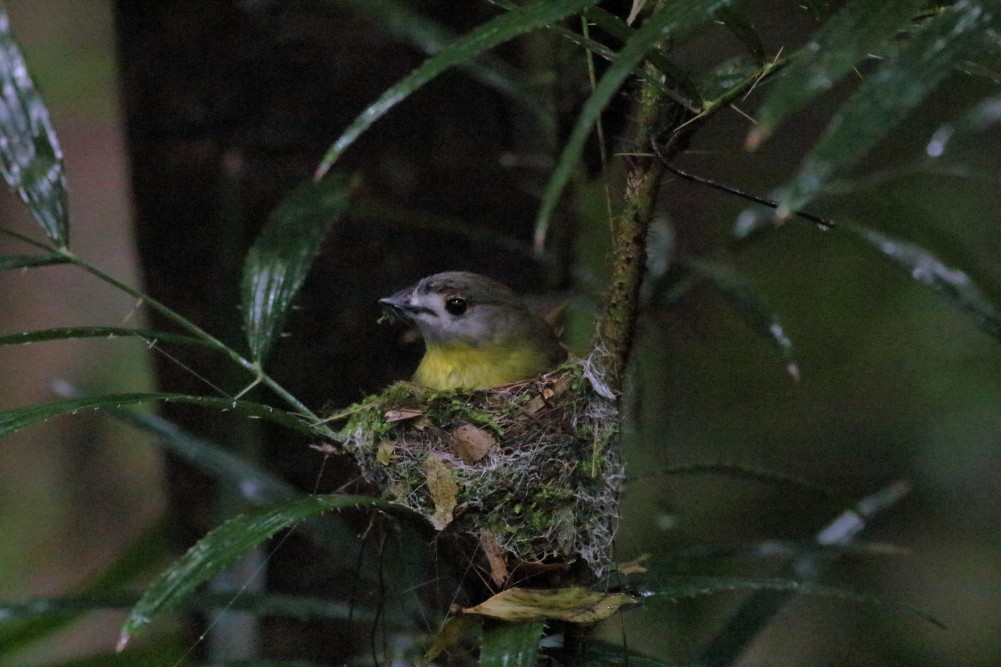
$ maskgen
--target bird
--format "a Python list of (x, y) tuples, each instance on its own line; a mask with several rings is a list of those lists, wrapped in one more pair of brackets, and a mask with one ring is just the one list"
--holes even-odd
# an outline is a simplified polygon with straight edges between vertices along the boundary
[(412, 378), (415, 383), (437, 390), (476, 390), (511, 384), (537, 376), (567, 360), (567, 353), (549, 323), (542, 317), (533, 313), (509, 287), (493, 279), (472, 272), (450, 271), (427, 276), (415, 284), (379, 301), (393, 312), (416, 324), (425, 342), (425, 353)]

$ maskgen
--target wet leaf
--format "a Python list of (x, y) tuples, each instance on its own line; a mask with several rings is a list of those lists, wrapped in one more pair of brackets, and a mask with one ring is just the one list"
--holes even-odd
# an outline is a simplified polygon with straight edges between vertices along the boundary
[(543, 251), (552, 214), (573, 174), (578, 167), (585, 144), (602, 112), (645, 56), (673, 34), (687, 31), (711, 21), (716, 11), (729, 4), (731, 0), (707, 0), (700, 3), (669, 3), (661, 7), (644, 21), (640, 28), (635, 31), (617, 54), (615, 59), (597, 84), (578, 115), (577, 120), (546, 186), (537, 216), (534, 237), (534, 246), (537, 252)]
[[(211, 611), (222, 609), (288, 617), (305, 620), (316, 619), (361, 622), (371, 622), (377, 618), (377, 611), (346, 603), (302, 596), (256, 593), (252, 591), (240, 591), (238, 595), (231, 591), (193, 593), (179, 605), (187, 611)], [(44, 598), (0, 604), (0, 615), (5, 621), (9, 619), (28, 619), (56, 615), (71, 615), (78, 618), (80, 612), (111, 609), (130, 609), (139, 601), (138, 593), (120, 591), (53, 598)]]
[(792, 181), (772, 196), (779, 202), (778, 218), (786, 218), (794, 211), (800, 209), (816, 197), (833, 174), (857, 162), (880, 140), (889, 134), (954, 68), (980, 49), (984, 45), (986, 28), (995, 17), (980, 4), (969, 0), (960, 0), (922, 25), (905, 46), (864, 81), (852, 96), (837, 112)]
[[(671, 99), (677, 102), (684, 108), (697, 112), (698, 90), (688, 71), (679, 64), (667, 58), (662, 50), (654, 50), (647, 53), (643, 58), (664, 76), (665, 87), (658, 86)], [(636, 31), (622, 19), (599, 6), (593, 6), (583, 13), (587, 21), (620, 42), (627, 43)], [(641, 69), (633, 73), (647, 81), (658, 76), (648, 77)], [(613, 61), (616, 57), (615, 52), (610, 52), (606, 60)], [(676, 87), (684, 96), (672, 91)]]
[(721, 21), (726, 28), (739, 40), (758, 63), (763, 63), (765, 59), (765, 49), (760, 36), (752, 25), (743, 14), (729, 7), (718, 9), (715, 15), (717, 20)]
[[(766, 627), (770, 626), (775, 616), (796, 591), (777, 591), (763, 588), (747, 597), (729, 620), (700, 652), (696, 662), (708, 665), (734, 665), (746, 649)], [(852, 544), (873, 518), (887, 511), (909, 493), (911, 484), (898, 480), (864, 497), (830, 521), (814, 535), (814, 543), (821, 546), (847, 546)], [(814, 579), (822, 575), (839, 555), (822, 549), (809, 551), (792, 559), (783, 569), (786, 578)]]
[(772, 309), (750, 280), (731, 268), (723, 265), (699, 260), (688, 259), (683, 261), (686, 267), (709, 280), (752, 329), (767, 339), (781, 356), (785, 363), (787, 372), (794, 380), (798, 380), (800, 376), (798, 365), (793, 354), (792, 343)]
[(117, 647), (120, 652), (135, 633), (143, 629), (157, 616), (176, 608), (200, 586), (249, 550), (257, 546), (281, 530), (295, 525), (307, 519), (329, 511), (365, 507), (382, 510), (391, 510), (395, 507), (387, 502), (367, 497), (337, 494), (306, 497), (283, 505), (234, 517), (206, 535), (175, 563), (161, 573), (131, 610), (122, 628)]
[(308, 182), (296, 189), (274, 211), (249, 252), (245, 262), (241, 290), (242, 307), (245, 330), (253, 361), (262, 363), (281, 334), (291, 309), (293, 300), (301, 286), (312, 263), (332, 224), (348, 207), (350, 193), (357, 183), (354, 179), (339, 177), (319, 183)]
[(850, 502), (813, 483), (779, 472), (738, 463), (707, 463), (701, 462), (666, 466), (650, 471), (628, 476), (627, 483), (633, 483), (656, 477), (687, 475), (715, 475), (735, 479), (752, 481), (769, 485), (787, 492), (792, 492), (813, 497), (834, 507), (849, 507)]
[(954, 151), (969, 147), (977, 141), (982, 133), (994, 128), (1001, 123), (1001, 97), (993, 97), (982, 101), (953, 122), (942, 125), (932, 136), (926, 148), (926, 152), (929, 158), (939, 158), (943, 156), (949, 151)]
[(40, 599), (0, 604), (0, 656), (12, 655), (45, 638), (55, 635), (89, 611), (99, 608), (127, 606), (137, 598), (135, 594), (119, 592), (167, 561), (171, 546), (166, 521), (156, 521), (145, 529), (131, 544), (125, 545), (117, 553), (114, 560), (76, 590), (76, 594), (67, 598)]
[(424, 659), (429, 663), (433, 661), (444, 651), (458, 642), (461, 636), (478, 626), (482, 621), (472, 616), (453, 616), (446, 619), (435, 634), (431, 644), (424, 655)]
[(625, 21), (627, 25), (631, 25), (639, 15), (646, 3), (646, 0), (632, 0), (632, 5)]
[[(253, 465), (219, 445), (189, 433), (179, 426), (155, 414), (125, 407), (105, 410), (108, 415), (156, 436), (155, 444), (218, 482), (234, 490), (250, 503), (260, 506), (277, 504), (301, 498), (305, 495), (283, 480)], [(325, 548), (344, 562), (355, 563), (360, 547), (355, 532), (334, 517), (322, 517), (304, 522), (302, 529), (318, 545)], [(358, 571), (356, 577), (369, 581), (372, 574)], [(340, 451), (326, 443), (323, 447), (330, 453)]]
[(424, 461), (426, 481), (431, 498), (435, 508), (435, 514), (429, 518), (435, 529), (439, 531), (443, 530), (453, 521), (453, 511), (456, 505), (459, 489), (451, 470), (437, 453), (431, 452)]
[[(693, 109), (694, 105), (690, 98), (696, 91), (687, 74), (681, 67), (667, 59), (662, 53), (656, 54), (650, 53), (647, 60), (660, 72), (650, 72), (641, 67), (634, 72), (645, 84), (655, 87), (663, 94), (687, 109)], [(545, 30), (585, 49), (594, 55), (609, 62), (615, 61), (616, 53), (603, 43), (556, 24), (547, 25)], [(624, 21), (599, 7), (592, 7), (584, 12), (584, 19), (616, 39), (624, 41), (634, 32)], [(493, 4), (510, 10), (518, 8), (518, 4), (509, 0), (488, 0)], [(518, 253), (524, 249), (519, 247)]]
[(757, 80), (761, 78), (763, 70), (762, 66), (749, 61), (744, 57), (737, 57), (726, 60), (705, 73), (700, 83), (700, 91), (707, 107), (715, 107), (728, 99), (732, 100), (734, 91), (744, 89)]
[(68, 202), (62, 153), (46, 107), (29, 74), (22, 53), (12, 34), (6, 10), (0, 4), (0, 170), (8, 186), (18, 194), (47, 236), (62, 249), (69, 245), (69, 225)]
[(519, 622), (498, 624), (484, 628), (480, 649), (479, 667), (536, 667), (538, 663), (539, 644), (544, 628), (544, 622)]
[(480, 615), (504, 621), (530, 622), (549, 620), (559, 620), (581, 624), (591, 624), (608, 618), (624, 605), (632, 604), (637, 601), (631, 596), (624, 593), (607, 593), (579, 587), (556, 589), (535, 589), (511, 588), (498, 593), (479, 605), (462, 609), (462, 613)]
[(362, 111), (327, 151), (316, 171), (315, 179), (322, 179), (349, 146), (376, 121), (418, 89), (447, 70), (467, 63), (480, 54), (515, 37), (559, 20), (595, 4), (599, 0), (548, 0), (527, 5), (500, 15), (488, 21), (450, 43), (414, 70), (406, 77), (383, 92), (379, 98)]
[(584, 648), (584, 661), (582, 667), (678, 667), (678, 663), (656, 658), (640, 653), (635, 650), (621, 644), (589, 638)]
[(646, 592), (646, 599), (664, 599), (673, 601), (731, 592), (762, 591), (770, 591), (814, 595), (852, 601), (874, 606), (885, 606), (914, 615), (939, 627), (944, 627), (940, 621), (930, 614), (915, 607), (888, 600), (881, 596), (805, 581), (774, 577), (683, 577), (671, 582), (668, 578)]
[(844, 229), (874, 248), (917, 281), (943, 297), (953, 306), (971, 316), (974, 322), (979, 328), (995, 338), (1001, 340), (1001, 315), (995, 305), (964, 271), (948, 265), (930, 251), (916, 244), (870, 228), (854, 224), (847, 224)]
[[(289, 501), (303, 496), (292, 485), (256, 467), (217, 444), (191, 434), (176, 424), (155, 414), (126, 407), (107, 408), (110, 416), (141, 430), (156, 436), (155, 443), (173, 456), (185, 462), (219, 483), (237, 491), (249, 502), (260, 505)], [(63, 388), (59, 393), (65, 396), (70, 391), (78, 393), (74, 388)]]
[(112, 409), (146, 403), (169, 402), (198, 405), (224, 411), (231, 411), (252, 418), (261, 418), (315, 436), (313, 429), (301, 419), (289, 413), (264, 405), (246, 401), (172, 393), (152, 393), (129, 393), (88, 396), (45, 404), (32, 405), (0, 412), (0, 439), (31, 425), (59, 416), (74, 414), (82, 411), (97, 410), (107, 408)]
[(774, 80), (764, 101), (756, 114), (757, 124), (751, 129), (746, 142), (748, 148), (753, 150), (768, 137), (779, 123), (789, 115), (805, 106), (811, 99), (828, 90), (854, 67), (858, 61), (883, 47), (902, 25), (910, 19), (923, 4), (922, 0), (884, 0), (878, 3), (867, 0), (855, 0), (845, 6), (811, 36), (806, 44), (789, 57), (791, 64)]
[(845, 556), (894, 557), (910, 554), (909, 550), (900, 546), (883, 542), (871, 542), (852, 539), (846, 543), (822, 544), (815, 541), (768, 540), (738, 544), (707, 545), (686, 549), (673, 553), (668, 560), (673, 571), (696, 571), (697, 569), (717, 566), (722, 561), (737, 562), (800, 559), (824, 559), (831, 560)]
[[(456, 39), (455, 33), (440, 23), (413, 8), (410, 4), (396, 0), (336, 0), (337, 4), (348, 6), (354, 11), (370, 16), (385, 30), (415, 46), (429, 56), (436, 55)], [(546, 125), (553, 125), (551, 114), (545, 112), (547, 105), (530, 87), (521, 74), (501, 59), (487, 54), (482, 54), (477, 58), (456, 65), (478, 81), (521, 103), (524, 109), (536, 116), (539, 121)]]

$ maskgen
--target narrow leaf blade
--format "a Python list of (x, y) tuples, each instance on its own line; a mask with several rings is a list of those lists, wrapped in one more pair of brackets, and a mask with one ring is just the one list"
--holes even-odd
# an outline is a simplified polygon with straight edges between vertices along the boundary
[(0, 271), (20, 269), (41, 266), (64, 264), (68, 262), (64, 255), (57, 254), (37, 255), (12, 255), (0, 256)]
[[(230, 591), (193, 593), (180, 604), (185, 610), (209, 612), (218, 609), (222, 609), (288, 617), (304, 620), (315, 619), (360, 622), (371, 622), (377, 618), (376, 610), (324, 599), (303, 596), (259, 593), (242, 591), (236, 596)], [(112, 609), (131, 609), (139, 602), (139, 594), (114, 590), (114, 592), (97, 592), (74, 596), (35, 599), (13, 602), (0, 602), (0, 613), (6, 622), (12, 620), (35, 620), (46, 617), (57, 616), (79, 617), (83, 612)]]
[(787, 372), (794, 380), (798, 380), (800, 376), (798, 365), (794, 355), (792, 342), (771, 308), (750, 280), (729, 267), (714, 263), (688, 259), (685, 263), (690, 270), (708, 279), (725, 298), (751, 328), (769, 341), (785, 362)]
[(954, 67), (961, 63), (983, 45), (987, 26), (995, 18), (979, 4), (970, 0), (960, 0), (928, 21), (921, 30), (913, 34), (910, 42), (866, 80), (836, 114), (792, 181), (773, 196), (779, 202), (778, 217), (783, 218), (802, 207), (818, 195), (830, 177), (837, 171), (855, 163), (902, 121), (917, 104), (937, 86)]
[(107, 410), (110, 415), (136, 428), (157, 436), (156, 444), (174, 456), (221, 483), (239, 492), (250, 503), (264, 505), (290, 501), (302, 496), (295, 488), (283, 480), (264, 471), (219, 445), (189, 433), (178, 425), (156, 414), (125, 407)]
[[(693, 101), (698, 99), (698, 88), (690, 73), (678, 63), (669, 60), (662, 51), (651, 51), (645, 55), (645, 59), (665, 76), (665, 83), (682, 92), (685, 98), (676, 93), (670, 97), (686, 108), (695, 112), (699, 111)], [(594, 6), (584, 12), (584, 16), (589, 22), (623, 43), (628, 41), (636, 30), (617, 16), (599, 6)], [(614, 60), (614, 54), (607, 60)]]
[(627, 476), (626, 483), (632, 483), (648, 479), (669, 476), (687, 476), (712, 475), (756, 482), (772, 486), (783, 491), (810, 496), (836, 507), (845, 507), (851, 505), (848, 501), (812, 483), (784, 473), (738, 463), (699, 463), (671, 465)]
[(953, 122), (945, 124), (938, 129), (931, 137), (926, 148), (926, 152), (929, 158), (938, 158), (946, 155), (948, 151), (954, 151), (970, 145), (983, 133), (1001, 124), (1001, 96), (996, 96), (982, 101)]
[(589, 640), (584, 647), (584, 667), (678, 667), (677, 663), (657, 658), (643, 654), (627, 646), (600, 640)]
[(133, 584), (137, 578), (163, 566), (171, 547), (165, 522), (158, 522), (148, 528), (93, 579), (85, 584), (77, 595), (67, 598), (32, 600), (0, 604), (0, 656), (10, 656), (39, 641), (52, 636), (72, 623), (87, 611), (112, 606), (130, 606), (138, 596), (119, 592), (126, 586)]
[(739, 40), (758, 63), (763, 63), (765, 59), (765, 48), (761, 38), (754, 27), (745, 16), (729, 7), (724, 7), (716, 12), (716, 18)]
[(539, 643), (544, 627), (543, 622), (523, 622), (521, 623), (502, 623), (485, 629), (482, 637), (479, 663), (480, 667), (535, 667), (538, 663)]
[(923, 5), (921, 0), (886, 0), (876, 3), (865, 0), (855, 0), (843, 8), (811, 36), (807, 44), (790, 57), (791, 63), (776, 79), (756, 115), (757, 124), (751, 129), (746, 142), (749, 148), (755, 148), (768, 137), (781, 121), (807, 104), (811, 99), (828, 90), (849, 71), (862, 58), (876, 50)]
[(653, 14), (631, 36), (616, 56), (615, 60), (598, 83), (579, 114), (573, 130), (562, 151), (544, 192), (536, 221), (534, 244), (537, 251), (543, 250), (551, 217), (565, 188), (577, 167), (587, 139), (604, 109), (638, 64), (660, 41), (677, 32), (683, 32), (713, 20), (715, 12), (729, 4), (731, 0), (709, 0), (701, 3), (668, 3)]
[(658, 598), (673, 601), (731, 592), (768, 591), (814, 595), (852, 601), (873, 606), (885, 606), (912, 614), (939, 627), (944, 627), (943, 623), (927, 612), (912, 606), (889, 600), (878, 595), (869, 594), (838, 587), (778, 577), (684, 577), (673, 582), (663, 582), (648, 592), (648, 598)]
[(47, 236), (59, 246), (65, 248), (69, 242), (69, 225), (68, 202), (62, 153), (46, 107), (30, 76), (22, 53), (12, 34), (6, 10), (0, 5), (0, 170), (8, 186), (19, 195)]
[[(746, 598), (739, 608), (700, 653), (697, 662), (706, 665), (730, 665), (735, 663), (747, 647), (773, 619), (793, 593), (763, 589)], [(873, 518), (894, 506), (910, 492), (910, 484), (905, 481), (896, 481), (862, 498), (849, 509), (842, 512), (817, 532), (814, 538), (815, 543), (822, 546), (835, 546), (846, 547), (852, 545)], [(834, 561), (839, 553), (826, 550), (805, 553), (794, 558), (783, 568), (786, 578), (819, 577)]]
[(263, 361), (280, 335), (289, 315), (294, 297), (302, 285), (314, 258), (334, 221), (347, 209), (354, 180), (341, 177), (319, 183), (309, 182), (299, 187), (282, 202), (272, 215), (249, 252), (245, 262), (242, 284), (242, 308), (247, 339), (253, 360), (259, 363)]
[(395, 508), (390, 503), (374, 498), (341, 494), (329, 494), (306, 497), (283, 505), (234, 517), (209, 533), (168, 569), (162, 572), (132, 609), (121, 630), (118, 649), (123, 649), (133, 635), (146, 626), (157, 616), (177, 607), (201, 585), (249, 550), (262, 543), (279, 531), (325, 512), (351, 508), (368, 507), (388, 511)]
[(951, 305), (970, 316), (978, 327), (996, 339), (1001, 340), (1001, 314), (995, 305), (966, 272), (947, 264), (934, 254), (919, 245), (861, 225), (847, 224), (844, 229), (874, 248), (918, 282), (945, 298)]
[(536, 2), (498, 16), (455, 40), (400, 81), (389, 88), (354, 120), (328, 150), (318, 167), (315, 178), (320, 179), (325, 175), (348, 147), (377, 120), (415, 91), (448, 69), (467, 63), (476, 56), (519, 35), (554, 22), (596, 4), (598, 0), (550, 0), (546, 2)]
[(138, 338), (150, 345), (162, 342), (205, 347), (211, 347), (208, 343), (193, 337), (161, 331), (144, 330), (116, 327), (58, 327), (0, 336), (0, 346), (11, 345), (20, 345), (60, 340), (95, 338), (113, 339), (124, 338)]
[[(352, 10), (368, 15), (387, 31), (415, 46), (429, 56), (436, 55), (456, 39), (455, 32), (405, 3), (398, 0), (337, 0), (337, 4), (349, 6)], [(519, 72), (499, 58), (484, 54), (478, 58), (456, 65), (478, 81), (500, 92), (521, 104), (523, 108), (534, 115), (544, 127), (554, 126), (553, 115), (546, 110), (550, 105), (531, 89)]]
[(152, 392), (148, 393), (129, 393), (88, 396), (45, 404), (33, 405), (0, 412), (0, 439), (31, 425), (59, 416), (75, 414), (82, 411), (105, 409), (115, 409), (127, 406), (153, 402), (170, 402), (190, 404), (234, 412), (253, 418), (261, 418), (307, 434), (316, 435), (307, 423), (292, 414), (264, 405), (246, 401), (181, 394)]

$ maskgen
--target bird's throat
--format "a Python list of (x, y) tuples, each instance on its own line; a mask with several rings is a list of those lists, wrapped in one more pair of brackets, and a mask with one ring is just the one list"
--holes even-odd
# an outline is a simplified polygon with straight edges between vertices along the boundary
[(545, 370), (546, 358), (536, 350), (498, 345), (485, 347), (428, 345), (426, 352), (413, 377), (414, 381), (430, 388), (444, 390), (463, 388), (468, 389), (478, 389), (508, 384), (529, 378)]

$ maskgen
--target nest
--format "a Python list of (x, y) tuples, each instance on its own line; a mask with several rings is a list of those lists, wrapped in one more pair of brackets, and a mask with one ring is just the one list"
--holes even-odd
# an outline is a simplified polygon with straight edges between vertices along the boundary
[(474, 545), (474, 559), (499, 586), (508, 582), (510, 571), (523, 564), (565, 564), (581, 559), (599, 576), (610, 563), (623, 470), (614, 440), (617, 433), (617, 411), (602, 384), (593, 381), (587, 361), (574, 361), (542, 376), (516, 384), (470, 392), (435, 392), (411, 383), (398, 383), (350, 408), (350, 418), (341, 432), (344, 449), (356, 459), (366, 480), (386, 498), (424, 516), (438, 532), (458, 545)]

